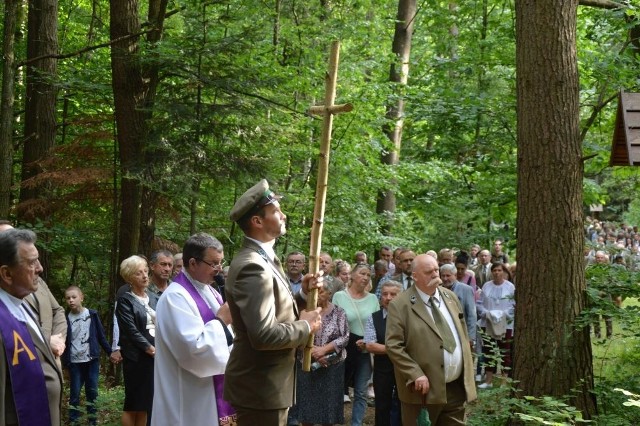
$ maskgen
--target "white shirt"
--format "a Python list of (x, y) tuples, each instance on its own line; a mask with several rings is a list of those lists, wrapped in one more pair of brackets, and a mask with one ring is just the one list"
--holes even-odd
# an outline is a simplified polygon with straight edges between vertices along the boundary
[[(157, 321), (155, 342), (156, 346), (154, 383), (154, 398), (151, 424), (155, 426), (174, 425), (194, 426), (205, 425), (219, 425), (212, 376), (224, 373), (231, 349), (227, 344), (223, 326), (217, 319), (204, 324), (194, 300), (181, 284), (172, 283), (161, 296), (157, 305), (156, 314)], [(183, 268), (184, 273), (216, 314), (220, 306), (214, 296), (210, 286), (193, 280)]]
[(11, 295), (4, 290), (0, 288), (0, 300), (2, 300), (7, 307), (9, 311), (15, 318), (21, 322), (26, 323), (29, 328), (36, 332), (36, 333), (44, 343), (44, 338), (40, 329), (32, 316), (28, 315), (25, 311), (25, 309), (30, 309), (23, 300), (15, 297)]
[(507, 320), (507, 324), (506, 329), (514, 330), (515, 302), (515, 285), (506, 280), (502, 284), (497, 285), (492, 281), (486, 282), (482, 288), (480, 298), (476, 305), (479, 318), (478, 324), (482, 327), (486, 327), (486, 313), (493, 310), (499, 310), (505, 313)]
[(407, 290), (410, 286), (409, 284), (413, 285), (414, 282), (412, 277), (411, 276), (404, 273), (404, 272), (401, 274), (402, 280), (403, 290)]
[(430, 298), (434, 297), (438, 300), (434, 303), (439, 306), (439, 310), (449, 326), (456, 342), (456, 347), (453, 353), (449, 353), (448, 351), (443, 349), (444, 359), (444, 367), (445, 382), (449, 383), (459, 378), (462, 373), (463, 367), (463, 363), (461, 341), (456, 327), (452, 317), (443, 299), (442, 298), (444, 297), (437, 288), (433, 296), (430, 296), (415, 287), (428, 312), (433, 317), (431, 310)]

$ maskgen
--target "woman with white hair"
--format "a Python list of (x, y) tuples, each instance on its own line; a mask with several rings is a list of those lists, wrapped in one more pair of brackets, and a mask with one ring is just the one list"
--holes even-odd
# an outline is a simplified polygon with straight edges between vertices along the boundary
[(158, 299), (156, 294), (148, 290), (149, 282), (149, 271), (146, 259), (135, 255), (123, 260), (120, 266), (120, 275), (130, 285), (130, 289), (117, 299), (116, 314), (120, 335), (119, 342), (123, 359), (123, 374), (125, 390), (125, 396), (122, 420), (122, 426), (146, 426), (148, 417), (152, 409), (154, 383), (155, 329), (155, 310)]

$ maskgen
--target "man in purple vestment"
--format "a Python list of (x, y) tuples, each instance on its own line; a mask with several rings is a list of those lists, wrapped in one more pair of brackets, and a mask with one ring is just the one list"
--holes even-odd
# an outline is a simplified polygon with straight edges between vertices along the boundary
[(60, 426), (60, 419), (62, 376), (48, 341), (39, 326), (32, 311), (23, 299), (38, 289), (38, 276), (43, 270), (39, 260), (38, 250), (35, 246), (36, 236), (31, 230), (10, 229), (0, 232), (0, 424), (7, 425)]

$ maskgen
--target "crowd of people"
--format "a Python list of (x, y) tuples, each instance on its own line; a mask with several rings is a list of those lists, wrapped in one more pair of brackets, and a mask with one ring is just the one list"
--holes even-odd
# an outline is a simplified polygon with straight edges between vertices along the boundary
[[(42, 281), (35, 234), (0, 222), (0, 309), (3, 319), (0, 377), (4, 394), (0, 401), (0, 424), (61, 425), (62, 375), (60, 361), (69, 371), (69, 421), (75, 425), (82, 417), (80, 390), (85, 387), (86, 419), (91, 424), (97, 423), (97, 397), (101, 350), (115, 363), (122, 363), (125, 393), (121, 421), (124, 426), (231, 424), (245, 425), (344, 424), (345, 407), (351, 404), (351, 425), (362, 425), (367, 405), (375, 406), (376, 425), (413, 425), (422, 408), (426, 406), (433, 425), (464, 421), (464, 404), (476, 398), (476, 390), (493, 386), (494, 362), (499, 359), (503, 375), (509, 372), (515, 303), (512, 267), (499, 239), (490, 250), (474, 245), (468, 251), (445, 248), (420, 254), (409, 248), (381, 247), (370, 264), (364, 251), (356, 251), (351, 262), (320, 253), (318, 273), (307, 273), (307, 255), (298, 251), (290, 252), (282, 263), (274, 251), (275, 240), (286, 232), (286, 219), (278, 200), (264, 179), (241, 195), (229, 216), (245, 234), (244, 245), (227, 267), (222, 244), (215, 237), (201, 232), (189, 237), (179, 254), (160, 249), (147, 257), (135, 255), (123, 260), (118, 271), (125, 283), (118, 291), (115, 303), (113, 339), (110, 345), (96, 310), (85, 308), (84, 292), (76, 285), (65, 291), (66, 314)], [(313, 332), (312, 371), (302, 371), (302, 351)], [(307, 293), (318, 288), (318, 309), (306, 310)], [(23, 386), (33, 391), (35, 402), (23, 400)], [(483, 361), (483, 349), (497, 352)], [(14, 374), (29, 380), (13, 380)], [(35, 422), (33, 409), (40, 414)]]

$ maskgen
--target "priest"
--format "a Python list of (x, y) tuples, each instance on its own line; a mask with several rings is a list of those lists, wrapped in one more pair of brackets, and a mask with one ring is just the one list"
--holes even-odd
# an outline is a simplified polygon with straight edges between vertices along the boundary
[(204, 233), (198, 233), (188, 238), (183, 249), (184, 268), (164, 292), (158, 303), (156, 311), (156, 322), (155, 387), (151, 425), (183, 425), (188, 426), (233, 424), (235, 415), (232, 408), (222, 398), (224, 372), (229, 356), (233, 338), (229, 327), (231, 320), (228, 306), (222, 302), (220, 295), (211, 285), (216, 275), (221, 273), (224, 260), (223, 246), (216, 238)]
[(38, 278), (43, 269), (39, 261), (39, 253), (35, 246), (36, 236), (31, 230), (11, 229), (0, 232), (0, 425), (59, 426), (61, 422), (60, 416), (62, 379), (61, 373), (48, 341), (36, 320), (34, 314), (23, 299), (37, 290), (39, 282)]

